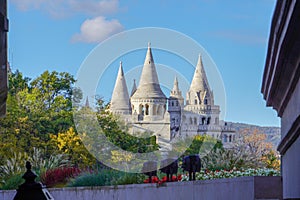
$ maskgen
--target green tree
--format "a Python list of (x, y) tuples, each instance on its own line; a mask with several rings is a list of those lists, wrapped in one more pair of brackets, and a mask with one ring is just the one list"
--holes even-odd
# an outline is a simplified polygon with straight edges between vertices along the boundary
[(89, 153), (83, 144), (79, 135), (75, 132), (74, 128), (71, 127), (70, 129), (65, 132), (61, 133), (58, 133), (58, 135), (51, 135), (52, 142), (54, 142), (58, 149), (58, 151), (69, 156), (71, 162), (77, 166), (82, 166), (82, 167), (94, 165), (96, 163), (96, 159)]
[(184, 154), (187, 155), (198, 154), (202, 152), (200, 151), (207, 153), (205, 152), (210, 151), (213, 149), (219, 149), (223, 148), (223, 146), (220, 140), (215, 139), (208, 135), (196, 135), (193, 139), (193, 140), (191, 144)]
[(32, 153), (34, 147), (46, 149), (44, 157), (49, 157), (56, 147), (49, 143), (50, 139), (50, 134), (56, 134), (67, 130), (74, 125), (72, 118), (72, 107), (71, 100), (73, 83), (75, 82), (73, 76), (65, 72), (61, 73), (55, 72), (45, 72), (40, 76), (30, 82), (29, 78), (23, 76), (21, 72), (18, 71), (9, 73), (9, 92), (7, 102), (7, 113), (6, 117), (0, 119), (0, 164), (3, 164), (4, 155), (10, 155), (11, 149), (15, 152), (23, 152)]
[(139, 152), (140, 153), (145, 153), (154, 151), (158, 149), (158, 145), (156, 143), (156, 136), (150, 136), (146, 138), (139, 138), (132, 135), (128, 133), (128, 128), (122, 120), (122, 119), (116, 116), (109, 112), (107, 108), (108, 108), (109, 104), (104, 105), (104, 101), (98, 98), (97, 102), (98, 102), (97, 108), (98, 106), (97, 118), (100, 126), (107, 139), (115, 145), (123, 149), (124, 150), (129, 151), (135, 153)]
[(15, 73), (11, 72), (8, 74), (9, 88), (9, 94), (14, 95), (15, 95), (20, 91), (29, 87), (28, 82), (29, 84), (30, 78), (26, 77), (23, 77), (23, 74), (18, 70), (17, 69)]

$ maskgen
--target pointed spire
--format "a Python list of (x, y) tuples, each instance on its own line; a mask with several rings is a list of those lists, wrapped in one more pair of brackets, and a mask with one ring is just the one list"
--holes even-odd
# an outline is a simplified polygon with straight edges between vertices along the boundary
[(199, 54), (198, 62), (197, 63), (192, 82), (189, 90), (187, 93), (187, 104), (195, 105), (206, 104), (213, 105), (213, 101), (210, 88), (203, 64), (201, 54)]
[(146, 55), (145, 62), (144, 60), (144, 65), (140, 81), (140, 85), (147, 84), (159, 84), (158, 78), (155, 65), (154, 62), (153, 56), (152, 55), (151, 44), (149, 41), (148, 45), (148, 49)]
[(175, 77), (173, 89), (173, 91), (179, 91), (178, 80), (176, 75)]
[(172, 90), (170, 94), (170, 99), (174, 99), (174, 98), (178, 99), (181, 105), (183, 105), (184, 99), (182, 96), (182, 93), (179, 88), (179, 84), (178, 81), (177, 76), (175, 76), (173, 89)]
[(110, 109), (112, 112), (125, 114), (129, 114), (131, 109), (129, 99), (128, 91), (124, 74), (122, 64), (122, 62), (120, 62), (120, 65), (116, 81), (111, 101), (111, 105)]
[(88, 96), (87, 96), (85, 104), (85, 107), (90, 108), (90, 106)]
[(199, 54), (199, 56), (197, 64), (193, 78), (190, 89), (190, 91), (195, 91), (199, 92), (200, 91), (204, 92), (206, 90), (210, 90), (209, 87), (208, 81), (206, 75), (203, 65), (202, 58), (201, 54)]
[(132, 97), (134, 93), (135, 93), (137, 89), (136, 82), (136, 80), (134, 78), (133, 88), (132, 86), (131, 95)]
[(148, 43), (148, 47), (141, 76), (139, 85), (137, 89), (137, 90), (132, 97), (135, 98), (166, 98), (166, 97), (163, 93), (160, 87), (158, 77), (155, 66), (151, 48), (150, 43)]

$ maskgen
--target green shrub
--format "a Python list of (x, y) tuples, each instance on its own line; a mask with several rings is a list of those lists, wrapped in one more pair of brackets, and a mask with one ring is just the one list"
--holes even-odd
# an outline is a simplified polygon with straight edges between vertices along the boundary
[(91, 186), (105, 186), (116, 185), (133, 184), (142, 183), (145, 178), (145, 176), (141, 174), (134, 174), (122, 172), (110, 169), (102, 169), (97, 172), (91, 173), (84, 173), (81, 175), (70, 181), (68, 185), (70, 187)]
[(25, 162), (29, 156), (25, 153), (18, 152), (20, 153), (13, 152), (12, 155), (7, 158), (5, 158), (5, 160), (4, 164), (0, 166), (0, 181), (4, 181), (17, 174), (21, 174), (25, 169)]
[(147, 178), (145, 175), (141, 174), (123, 173), (118, 179), (112, 181), (112, 185), (119, 185), (134, 184), (138, 184), (143, 183), (144, 179)]
[(72, 187), (89, 186), (101, 186), (110, 185), (110, 182), (112, 177), (108, 174), (104, 173), (97, 174), (85, 173), (87, 174), (83, 174), (72, 180), (71, 181), (68, 185), (68, 186)]
[(23, 179), (21, 174), (17, 174), (12, 176), (6, 180), (4, 182), (1, 188), (3, 190), (13, 190), (18, 188), (18, 186), (24, 183), (24, 179)]

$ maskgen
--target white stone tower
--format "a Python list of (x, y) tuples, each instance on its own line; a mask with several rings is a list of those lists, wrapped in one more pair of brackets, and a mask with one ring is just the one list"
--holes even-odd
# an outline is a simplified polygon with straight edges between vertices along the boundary
[(186, 103), (185, 110), (195, 113), (200, 114), (198, 117), (197, 122), (198, 125), (219, 125), (219, 118), (220, 110), (219, 106), (215, 105), (214, 104), (214, 100), (213, 93), (210, 89), (209, 85), (203, 65), (201, 55), (199, 55), (198, 61), (190, 88), (186, 96)]
[(110, 111), (115, 114), (124, 115), (130, 115), (131, 113), (131, 109), (129, 96), (125, 78), (122, 65), (122, 62), (120, 62), (120, 65), (116, 81), (114, 89), (112, 96), (110, 108)]
[[(220, 107), (214, 103), (214, 97), (213, 92), (210, 88), (203, 64), (201, 54), (199, 56), (191, 85), (186, 95), (186, 104), (179, 88), (179, 84), (177, 78), (175, 77), (173, 88), (168, 99), (161, 90), (155, 65), (150, 45), (149, 43), (138, 88), (134, 80), (133, 87), (129, 96), (121, 62), (112, 97), (110, 109), (112, 113), (120, 115), (129, 126), (129, 132), (134, 135), (138, 135), (148, 133), (155, 135), (163, 155), (173, 147), (169, 141), (178, 138), (193, 136), (199, 134), (206, 134), (222, 141), (225, 148), (230, 148), (231, 143), (235, 140), (235, 131), (224, 122), (219, 120), (220, 111)], [(168, 102), (168, 111), (166, 109)]]
[(182, 109), (184, 105), (184, 98), (182, 97), (182, 93), (179, 89), (177, 77), (175, 77), (174, 84), (172, 91), (170, 92), (170, 96), (168, 100), (168, 111), (170, 115), (170, 126), (171, 138), (173, 138), (180, 132), (181, 120)]
[(163, 120), (166, 110), (167, 97), (163, 93), (160, 87), (158, 78), (150, 45), (149, 43), (143, 68), (138, 88), (134, 93), (131, 98), (132, 112), (134, 116), (138, 118), (133, 120), (144, 121), (158, 121)]

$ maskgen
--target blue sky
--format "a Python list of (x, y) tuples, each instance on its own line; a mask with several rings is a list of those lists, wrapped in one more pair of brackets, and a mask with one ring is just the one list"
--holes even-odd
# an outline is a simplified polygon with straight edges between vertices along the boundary
[[(230, 0), (226, 1), (216, 0), (192, 0), (184, 2), (175, 0), (157, 0), (149, 1), (127, 0), (120, 1), (116, 0), (62, 0), (9, 0), (9, 6), (8, 13), (10, 22), (9, 43), (9, 60), (12, 66), (13, 70), (18, 69), (28, 76), (33, 78), (46, 70), (66, 71), (75, 75), (86, 57), (98, 44), (113, 34), (136, 28), (147, 27), (161, 27), (175, 30), (185, 34), (192, 38), (204, 47), (216, 64), (222, 77), (226, 91), (227, 103), (226, 121), (242, 122), (260, 125), (266, 125), (279, 126), (280, 124), (275, 112), (270, 108), (266, 108), (260, 90), (267, 48), (267, 44), (271, 20), (275, 4), (275, 0)], [(110, 81), (101, 95), (109, 99), (114, 83)], [(165, 59), (160, 61), (161, 51), (154, 52), (154, 59), (158, 62), (169, 62)], [(137, 63), (143, 64), (144, 52), (138, 54)], [(125, 72), (130, 71), (132, 67), (129, 61), (123, 65)], [(114, 80), (117, 70), (117, 65), (115, 70), (111, 72), (111, 80)], [(132, 81), (127, 79), (127, 85), (131, 91)], [(191, 70), (187, 76), (191, 80), (193, 74)]]

